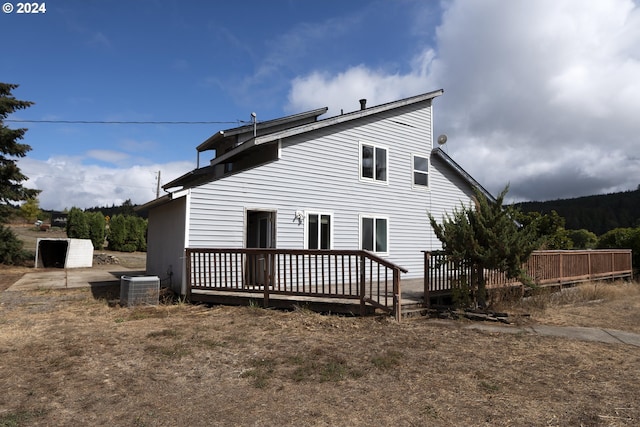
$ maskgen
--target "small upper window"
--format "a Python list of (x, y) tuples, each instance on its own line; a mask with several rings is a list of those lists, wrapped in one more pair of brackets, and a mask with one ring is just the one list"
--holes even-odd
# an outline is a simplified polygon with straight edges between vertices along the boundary
[(369, 179), (377, 181), (386, 182), (387, 180), (387, 148), (365, 144), (361, 144), (361, 171), (360, 176), (364, 179)]
[(428, 187), (429, 183), (428, 176), (429, 165), (429, 161), (427, 157), (415, 155), (413, 157), (413, 182), (414, 186)]

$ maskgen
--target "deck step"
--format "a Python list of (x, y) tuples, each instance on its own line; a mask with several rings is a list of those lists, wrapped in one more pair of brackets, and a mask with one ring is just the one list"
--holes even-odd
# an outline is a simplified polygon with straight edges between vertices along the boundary
[(410, 305), (403, 305), (401, 310), (402, 318), (409, 318), (425, 316), (429, 313), (429, 309), (421, 304), (412, 304)]

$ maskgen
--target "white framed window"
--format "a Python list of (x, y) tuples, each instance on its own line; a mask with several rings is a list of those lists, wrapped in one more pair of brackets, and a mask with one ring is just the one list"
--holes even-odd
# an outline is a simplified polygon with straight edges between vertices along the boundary
[(307, 249), (332, 249), (333, 241), (333, 225), (332, 214), (328, 213), (323, 213), (307, 212), (305, 218), (305, 244)]
[(429, 188), (429, 159), (427, 156), (414, 154), (412, 157), (412, 172), (413, 176), (412, 178), (414, 187), (423, 188)]
[(360, 233), (361, 249), (383, 254), (389, 253), (389, 233), (388, 218), (380, 216), (360, 215)]
[(363, 180), (368, 180), (387, 183), (388, 179), (388, 150), (386, 147), (360, 142), (360, 178)]

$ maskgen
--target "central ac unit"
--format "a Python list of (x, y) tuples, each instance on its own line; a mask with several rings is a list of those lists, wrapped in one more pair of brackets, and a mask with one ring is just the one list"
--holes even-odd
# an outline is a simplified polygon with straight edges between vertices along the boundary
[(120, 291), (120, 302), (123, 306), (146, 305), (157, 305), (159, 302), (159, 285), (160, 281), (157, 276), (129, 276), (123, 275), (121, 276)]

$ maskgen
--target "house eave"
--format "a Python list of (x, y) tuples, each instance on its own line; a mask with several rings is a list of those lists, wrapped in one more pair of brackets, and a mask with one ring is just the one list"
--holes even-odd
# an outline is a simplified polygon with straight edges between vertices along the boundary
[[(328, 111), (328, 107), (323, 107), (312, 110), (283, 117), (256, 123), (255, 128), (257, 132), (273, 127), (287, 124), (306, 119), (316, 118)], [(217, 144), (227, 138), (240, 134), (252, 132), (254, 128), (254, 124), (249, 124), (247, 125), (220, 131), (213, 135), (196, 147), (197, 151), (200, 152), (215, 149)]]
[(196, 150), (199, 152), (206, 151), (212, 149), (213, 149), (217, 142), (225, 138), (225, 131), (218, 131), (196, 147)]
[(150, 201), (142, 205), (134, 207), (134, 212), (145, 212), (151, 209), (165, 204), (170, 202), (171, 200), (170, 194), (165, 194), (165, 195)]
[(149, 210), (169, 203), (172, 201), (185, 196), (188, 194), (189, 190), (181, 190), (169, 193), (134, 208), (134, 211), (139, 212), (145, 212)]
[(169, 188), (183, 187), (187, 186), (189, 182), (194, 181), (205, 175), (209, 174), (214, 172), (214, 167), (210, 165), (205, 167), (199, 168), (192, 170), (181, 176), (169, 182), (161, 187), (165, 190), (171, 189)]

